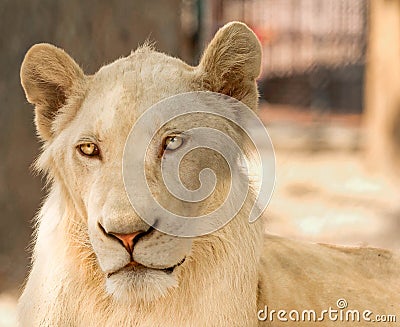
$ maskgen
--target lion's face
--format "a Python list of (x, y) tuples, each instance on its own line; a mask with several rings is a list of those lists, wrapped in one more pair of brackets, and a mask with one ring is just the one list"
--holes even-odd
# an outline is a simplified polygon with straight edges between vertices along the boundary
[[(130, 289), (139, 288), (138, 294), (147, 297), (164, 293), (166, 288), (177, 285), (179, 266), (190, 253), (192, 239), (169, 236), (153, 229), (142, 220), (131, 206), (125, 191), (122, 173), (122, 161), (125, 142), (132, 127), (140, 115), (153, 104), (166, 97), (191, 90), (193, 69), (179, 61), (148, 49), (141, 49), (128, 58), (119, 60), (95, 74), (89, 83), (87, 93), (75, 118), (54, 140), (50, 150), (56, 155), (60, 154), (58, 168), (60, 176), (65, 176), (64, 181), (74, 199), (75, 204), (82, 212), (82, 216), (87, 217), (88, 231), (91, 244), (107, 280), (107, 289), (118, 296)], [(174, 136), (167, 126), (159, 132), (159, 138), (152, 142), (150, 152), (155, 154), (149, 159), (148, 170), (158, 165), (160, 151), (164, 151), (165, 143), (170, 141)], [(155, 173), (149, 171), (154, 183), (162, 184)], [(131, 239), (126, 237), (131, 249), (124, 247), (124, 235), (132, 235)]]
[[(243, 76), (243, 67), (234, 75), (219, 76), (216, 66), (221, 58), (213, 49), (206, 52), (199, 67), (193, 68), (176, 59), (143, 47), (129, 56), (102, 68), (93, 76), (85, 76), (72, 59), (61, 50), (49, 45), (38, 45), (28, 52), (21, 71), (22, 82), (30, 102), (36, 104), (36, 122), (40, 136), (45, 140), (45, 149), (38, 164), (48, 171), (56, 183), (60, 184), (76, 211), (80, 223), (86, 226), (89, 244), (97, 259), (98, 265), (104, 276), (107, 291), (118, 298), (135, 296), (148, 302), (166, 293), (169, 288), (178, 286), (180, 278), (184, 278), (185, 266), (196, 259), (192, 251), (193, 243), (201, 243), (201, 239), (194, 239), (171, 236), (160, 232), (151, 227), (140, 218), (133, 208), (126, 193), (122, 173), (122, 166), (125, 143), (132, 127), (140, 116), (152, 105), (161, 100), (180, 93), (196, 90), (217, 90), (235, 96), (239, 86), (222, 81), (212, 80), (229, 76), (233, 83), (243, 83), (237, 94), (237, 98), (254, 106), (256, 95), (254, 80), (258, 74), (259, 60), (253, 53), (258, 46), (249, 42), (246, 55), (253, 56), (247, 62), (242, 59), (241, 65), (249, 65), (247, 76)], [(181, 141), (175, 130), (183, 131), (191, 125), (192, 121), (186, 118), (162, 127), (149, 146), (145, 167), (149, 185), (161, 203), (188, 215), (197, 216), (213, 210), (226, 192), (226, 185), (223, 178), (217, 183), (213, 200), (199, 206), (190, 206), (171, 197), (163, 185), (160, 169), (160, 159), (166, 150), (171, 157)], [(180, 175), (185, 186), (190, 189), (197, 189), (199, 185), (198, 173), (205, 167), (218, 170), (221, 176), (229, 176), (227, 168), (217, 163), (219, 159), (217, 154), (212, 154), (205, 149), (188, 154), (182, 162)], [(229, 38), (238, 36), (227, 28), (214, 43), (226, 51), (220, 39), (227, 38), (228, 43), (235, 44)], [(255, 42), (254, 35), (243, 25), (236, 26), (250, 41)], [(42, 74), (40, 83), (36, 83), (41, 69), (45, 71), (43, 60), (47, 60), (50, 71)], [(217, 120), (208, 124), (223, 124)], [(46, 84), (44, 79), (54, 79)], [(229, 64), (224, 61), (221, 66)]]

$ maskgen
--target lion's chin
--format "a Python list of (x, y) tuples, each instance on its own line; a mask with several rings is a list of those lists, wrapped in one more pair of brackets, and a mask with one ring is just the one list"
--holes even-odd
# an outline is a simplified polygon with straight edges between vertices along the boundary
[(148, 268), (140, 265), (133, 267), (125, 266), (124, 268), (119, 270), (114, 273), (108, 275), (106, 282), (106, 291), (118, 301), (125, 302), (140, 301), (147, 302), (151, 302), (166, 295), (169, 289), (173, 288), (178, 286), (178, 282), (177, 275), (166, 269), (156, 269)]

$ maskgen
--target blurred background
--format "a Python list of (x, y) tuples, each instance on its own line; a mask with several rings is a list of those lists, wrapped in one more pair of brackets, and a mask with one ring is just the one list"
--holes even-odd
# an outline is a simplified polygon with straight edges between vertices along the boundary
[(267, 210), (268, 220), (266, 227), (268, 232), (304, 240), (351, 245), (368, 245), (398, 249), (400, 245), (400, 197), (398, 186), (400, 171), (400, 0), (155, 0), (151, 1), (91, 0), (54, 1), (0, 0), (0, 7), (0, 119), (0, 326), (15, 326), (15, 304), (29, 267), (29, 248), (32, 220), (44, 195), (41, 178), (32, 174), (30, 166), (39, 151), (33, 123), (33, 108), (26, 102), (19, 80), (19, 68), (24, 55), (31, 45), (41, 42), (50, 42), (66, 50), (82, 67), (86, 73), (93, 73), (101, 66), (129, 53), (147, 39), (155, 41), (158, 50), (183, 59), (191, 64), (196, 65), (205, 45), (222, 24), (232, 20), (244, 21), (255, 31), (263, 46), (263, 72), (259, 79), (260, 101), (260, 117), (267, 127), (275, 147), (277, 160), (277, 179), (275, 193)]

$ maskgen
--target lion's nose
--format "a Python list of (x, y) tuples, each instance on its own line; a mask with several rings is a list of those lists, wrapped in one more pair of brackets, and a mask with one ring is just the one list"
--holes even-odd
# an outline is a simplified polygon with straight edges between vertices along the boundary
[(98, 226), (99, 228), (106, 236), (111, 237), (117, 240), (121, 243), (131, 256), (132, 256), (133, 250), (134, 247), (140, 238), (150, 233), (154, 228), (150, 226), (146, 226), (146, 230), (141, 229), (135, 232), (131, 233), (120, 233), (112, 231), (107, 231), (100, 222), (98, 222)]
[(131, 256), (132, 255), (134, 246), (140, 237), (141, 237), (148, 233), (144, 231), (139, 231), (134, 233), (128, 234), (123, 234), (110, 232), (108, 234), (112, 235), (119, 240), (128, 252)]

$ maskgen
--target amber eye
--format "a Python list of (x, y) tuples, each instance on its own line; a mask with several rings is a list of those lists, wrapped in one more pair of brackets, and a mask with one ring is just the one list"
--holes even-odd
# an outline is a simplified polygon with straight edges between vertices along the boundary
[(78, 148), (81, 154), (87, 156), (98, 156), (99, 154), (99, 150), (97, 145), (93, 143), (83, 143), (78, 146)]
[(176, 136), (169, 136), (165, 138), (164, 143), (164, 149), (167, 150), (175, 150), (179, 148), (183, 143), (183, 138), (179, 136), (175, 135)]

